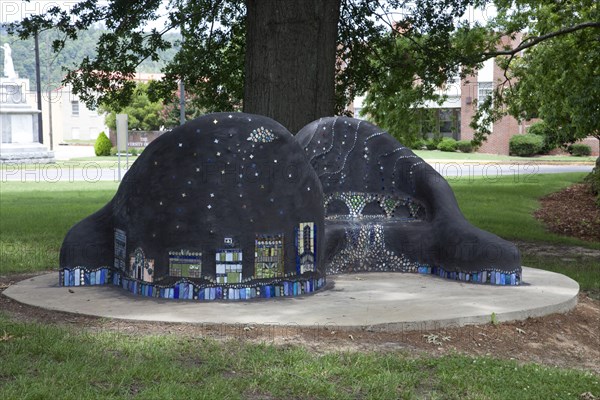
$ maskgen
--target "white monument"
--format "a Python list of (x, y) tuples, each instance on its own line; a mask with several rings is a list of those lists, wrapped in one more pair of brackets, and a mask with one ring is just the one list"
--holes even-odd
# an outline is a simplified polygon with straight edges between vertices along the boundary
[(54, 154), (39, 142), (38, 129), (38, 115), (41, 111), (26, 103), (26, 94), (29, 89), (29, 79), (19, 78), (14, 68), (10, 46), (7, 42), (0, 49), (3, 54), (4, 73), (0, 78), (0, 131), (1, 135), (0, 156), (0, 163), (46, 163), (54, 161)]

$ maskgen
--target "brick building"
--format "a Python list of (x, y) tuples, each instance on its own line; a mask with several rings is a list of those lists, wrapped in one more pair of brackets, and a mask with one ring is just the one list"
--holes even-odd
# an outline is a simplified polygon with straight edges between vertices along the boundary
[[(483, 101), (486, 96), (491, 95), (496, 85), (501, 84), (505, 80), (503, 70), (496, 64), (494, 58), (484, 62), (482, 68), (472, 75), (462, 79), (456, 78), (438, 92), (447, 96), (446, 100), (440, 105), (434, 102), (425, 103), (426, 110), (437, 110), (437, 121), (436, 132), (445, 137), (451, 137), (457, 140), (473, 140), (474, 130), (469, 126), (479, 104)], [(509, 141), (512, 136), (526, 133), (529, 126), (537, 120), (519, 121), (510, 116), (506, 116), (494, 123), (490, 130), (492, 132), (477, 151), (483, 153), (509, 155)], [(590, 137), (580, 142), (591, 146), (593, 156), (599, 156), (599, 142), (596, 138)], [(358, 119), (360, 114), (364, 97), (357, 97), (350, 109)], [(425, 127), (425, 134), (430, 133)], [(515, 39), (520, 42), (520, 36)]]
[[(473, 138), (474, 132), (469, 125), (475, 113), (477, 105), (482, 102), (486, 96), (491, 94), (496, 85), (501, 84), (505, 80), (502, 69), (492, 59), (485, 61), (483, 68), (478, 70), (476, 74), (466, 77), (460, 82), (460, 129), (459, 136), (461, 140), (469, 140)], [(512, 136), (519, 134), (525, 134), (529, 126), (538, 121), (536, 120), (522, 121), (520, 122), (510, 116), (505, 116), (494, 123), (491, 129), (492, 134), (487, 137), (487, 139), (478, 150), (477, 152), (508, 155), (509, 153), (509, 141)], [(590, 146), (592, 150), (592, 155), (599, 156), (599, 141), (592, 137), (580, 141)]]

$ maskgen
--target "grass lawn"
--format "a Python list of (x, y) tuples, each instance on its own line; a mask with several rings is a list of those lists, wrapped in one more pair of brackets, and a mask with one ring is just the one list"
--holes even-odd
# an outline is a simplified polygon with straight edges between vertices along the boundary
[(478, 227), (492, 232), (506, 239), (512, 240), (539, 241), (570, 245), (581, 245), (585, 247), (600, 249), (600, 243), (592, 243), (547, 232), (539, 221), (531, 215), (539, 206), (537, 199), (575, 183), (582, 181), (587, 173), (564, 173), (562, 174), (544, 174), (528, 176), (506, 177), (495, 179), (489, 179), (480, 177), (472, 179), (456, 178), (447, 178), (454, 191), (456, 198), (465, 217), (473, 224)]
[[(315, 353), (299, 346), (278, 346), (236, 341), (222, 342), (203, 337), (183, 337), (175, 335), (138, 335), (115, 332), (89, 332), (79, 329), (14, 321), (0, 310), (0, 399), (175, 398), (237, 399), (304, 398), (342, 399), (359, 398), (506, 399), (576, 399), (586, 391), (600, 396), (599, 376), (589, 373), (485, 357), (474, 357), (456, 354), (442, 357), (395, 352), (334, 352), (326, 354)], [(117, 182), (34, 183), (2, 182), (0, 186), (0, 274), (52, 269), (58, 267), (58, 254), (63, 237), (74, 223), (102, 207), (116, 192)], [(511, 178), (450, 181), (464, 214), (475, 225), (511, 239), (600, 248), (600, 243), (589, 243), (548, 233), (530, 214), (537, 206), (537, 198), (582, 180), (584, 173), (537, 175), (532, 180), (516, 182)], [(565, 264), (557, 259), (525, 255), (523, 264), (565, 273), (578, 281), (584, 290), (599, 288), (598, 263), (588, 258)]]
[(63, 238), (72, 225), (99, 209), (112, 198), (118, 186), (116, 182), (41, 182), (37, 183), (3, 182), (0, 185), (0, 273), (24, 272), (57, 268), (60, 248)]
[(137, 336), (120, 333), (83, 333), (74, 329), (19, 323), (0, 317), (0, 399), (70, 399), (109, 398), (169, 399), (182, 398), (215, 399), (314, 399), (392, 399), (397, 398), (468, 399), (577, 399), (582, 392), (600, 392), (599, 377), (590, 373), (489, 358), (454, 355), (440, 357), (414, 356), (400, 352), (335, 352), (323, 355), (312, 353), (299, 346), (276, 346), (238, 341), (219, 342), (201, 337), (178, 337), (174, 335)]

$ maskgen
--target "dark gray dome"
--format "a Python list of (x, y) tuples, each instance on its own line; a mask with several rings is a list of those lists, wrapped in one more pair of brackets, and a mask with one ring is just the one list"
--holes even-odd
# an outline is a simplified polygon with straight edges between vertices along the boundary
[(452, 191), (446, 180), (424, 161), (382, 129), (366, 121), (344, 117), (330, 117), (311, 122), (295, 136), (322, 182), (326, 211), (326, 261), (329, 273), (360, 271), (426, 271), (459, 277), (468, 274), (467, 280), (473, 280), (473, 273), (487, 272), (486, 278), (491, 279), (491, 273), (500, 273), (499, 279), (519, 281), (521, 270), (519, 252), (513, 244), (469, 224), (462, 215)]
[[(320, 182), (305, 158), (302, 150), (291, 134), (280, 124), (266, 117), (240, 113), (219, 113), (203, 116), (161, 136), (147, 147), (128, 171), (112, 201), (100, 211), (75, 225), (67, 235), (61, 250), (61, 267), (69, 269), (81, 266), (87, 268), (114, 267), (127, 278), (164, 285), (173, 284), (182, 278), (201, 284), (238, 284), (255, 281), (322, 277), (325, 273), (320, 260), (314, 253), (319, 248), (323, 229), (323, 200)], [(312, 241), (307, 249), (312, 251), (312, 269), (307, 258), (302, 259), (304, 248), (297, 249), (305, 240)], [(115, 251), (122, 254), (115, 258)], [(80, 251), (86, 248), (95, 251)]]

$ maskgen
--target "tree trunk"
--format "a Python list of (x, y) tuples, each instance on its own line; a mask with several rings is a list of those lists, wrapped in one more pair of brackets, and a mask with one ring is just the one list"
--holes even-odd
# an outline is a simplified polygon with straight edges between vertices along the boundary
[(340, 4), (340, 0), (246, 0), (247, 12), (244, 107), (245, 112), (261, 114), (277, 120), (294, 134), (308, 123), (321, 117), (333, 115), (335, 108), (335, 72), (337, 33)]

